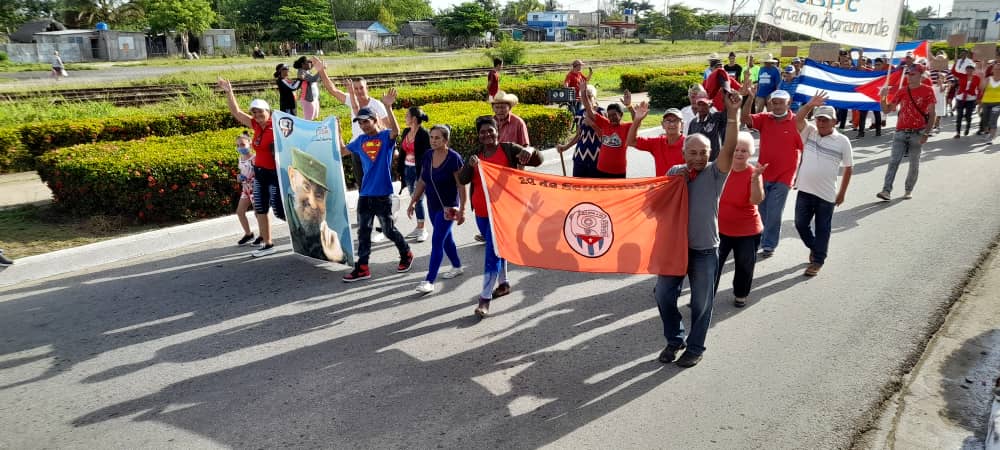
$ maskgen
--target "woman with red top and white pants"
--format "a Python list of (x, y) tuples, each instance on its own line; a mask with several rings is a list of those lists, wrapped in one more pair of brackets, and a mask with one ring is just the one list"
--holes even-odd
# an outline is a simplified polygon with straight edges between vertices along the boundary
[(755, 153), (753, 136), (747, 132), (739, 132), (733, 160), (733, 165), (719, 201), (718, 221), (720, 242), (719, 247), (719, 265), (716, 275), (715, 288), (718, 289), (722, 271), (731, 250), (734, 256), (734, 275), (733, 282), (734, 306), (744, 307), (751, 288), (756, 260), (756, 250), (760, 243), (763, 225), (757, 206), (765, 198), (762, 175), (768, 164), (754, 166), (749, 164), (749, 160)]

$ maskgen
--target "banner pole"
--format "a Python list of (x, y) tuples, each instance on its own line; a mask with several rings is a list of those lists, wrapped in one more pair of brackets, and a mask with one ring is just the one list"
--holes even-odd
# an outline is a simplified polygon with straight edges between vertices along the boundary
[(559, 152), (560, 159), (562, 168), (562, 172), (563, 176), (567, 176), (565, 161), (563, 152)]
[[(750, 59), (752, 56), (753, 46), (754, 42), (754, 38), (760, 15), (764, 8), (764, 1), (762, 1), (759, 7), (757, 15), (755, 17), (754, 23), (752, 27), (750, 35), (748, 52), (747, 59), (747, 70), (749, 70)], [(743, 81), (746, 83), (746, 80)]]

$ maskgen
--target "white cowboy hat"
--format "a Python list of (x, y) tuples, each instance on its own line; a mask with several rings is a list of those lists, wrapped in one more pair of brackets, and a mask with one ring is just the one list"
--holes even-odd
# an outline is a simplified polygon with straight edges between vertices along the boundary
[(490, 102), (491, 104), (496, 103), (508, 103), (512, 107), (516, 106), (519, 100), (517, 96), (513, 94), (509, 94), (502, 90), (497, 92), (497, 93)]

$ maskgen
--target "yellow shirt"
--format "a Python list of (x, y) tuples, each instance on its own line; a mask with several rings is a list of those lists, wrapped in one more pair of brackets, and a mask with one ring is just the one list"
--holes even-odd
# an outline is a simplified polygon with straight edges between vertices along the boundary
[(1000, 79), (994, 79), (997, 77), (992, 77), (986, 79), (982, 100), (983, 103), (1000, 103)]

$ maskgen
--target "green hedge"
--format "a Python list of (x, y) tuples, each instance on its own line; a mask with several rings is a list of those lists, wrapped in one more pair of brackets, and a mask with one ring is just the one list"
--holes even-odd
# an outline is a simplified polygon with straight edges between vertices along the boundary
[(651, 106), (658, 108), (681, 108), (688, 105), (687, 91), (691, 85), (702, 81), (700, 76), (684, 76), (678, 77), (661, 77), (647, 82), (648, 90), (648, 94)]
[(23, 145), (21, 144), (19, 136), (19, 127), (2, 127), (0, 130), (0, 172), (12, 172), (30, 170), (32, 166), (31, 161), (31, 156)]
[(235, 127), (239, 125), (225, 109), (193, 113), (179, 113), (175, 115), (139, 116), (124, 118), (111, 118), (49, 121), (21, 126), (19, 130), (20, 141), (35, 157), (54, 149), (86, 143), (134, 140), (154, 136), (184, 135), (204, 131)]
[[(236, 181), (237, 156), (232, 143), (242, 129), (227, 129), (219, 131), (207, 131), (184, 136), (156, 137), (124, 142), (98, 142), (52, 150), (36, 158), (36, 168), (53, 193), (56, 204), (70, 213), (81, 215), (97, 214), (130, 216), (139, 222), (155, 222), (173, 220), (189, 220), (232, 213), (239, 194), (239, 186)], [(466, 155), (474, 151), (478, 136), (474, 128), (475, 117), (492, 114), (490, 106), (484, 102), (458, 102), (425, 106), (432, 123), (444, 123), (452, 126), (452, 143), (454, 148)], [(565, 139), (572, 117), (567, 110), (533, 105), (518, 105), (514, 110), (527, 124), (531, 141), (537, 147), (550, 146)], [(348, 185), (354, 184), (351, 162), (347, 158), (344, 171)], [(342, 133), (349, 134), (350, 122), (342, 119), (340, 127)], [(401, 108), (393, 111), (401, 122), (405, 111)]]
[[(408, 88), (401, 90), (397, 99), (397, 107), (406, 108), (413, 106), (421, 106), (436, 103), (463, 101), (484, 101), (488, 95), (484, 82), (484, 86), (472, 87), (446, 88), (428, 88), (424, 87)], [(536, 80), (524, 81), (518, 80), (515, 85), (501, 85), (501, 89), (517, 95), (521, 104), (532, 104), (539, 105), (547, 103), (547, 91), (562, 87), (562, 83), (555, 80)]]
[[(941, 42), (935, 42), (931, 44), (931, 56), (936, 55), (941, 51), (944, 51), (953, 63), (957, 56), (956, 48), (947, 46), (947, 42)], [(958, 48), (968, 50), (971, 58), (973, 48), (977, 43), (968, 43)], [(1000, 48), (999, 44), (997, 48)], [(993, 57), (988, 59), (994, 59)]]
[(623, 73), (620, 77), (620, 90), (628, 90), (632, 92), (644, 92), (648, 91), (647, 83), (652, 80), (657, 78), (695, 75), (702, 73), (698, 70), (693, 70), (689, 67), (683, 67), (679, 68), (657, 68)]
[(56, 205), (69, 212), (79, 215), (102, 214), (132, 217), (139, 222), (155, 222), (181, 219), (190, 220), (232, 213), (239, 194), (239, 185), (236, 180), (238, 158), (232, 144), (240, 129), (204, 132), (186, 136), (156, 137), (133, 141), (86, 144), (51, 151), (37, 158), (37, 171), (52, 191)]

